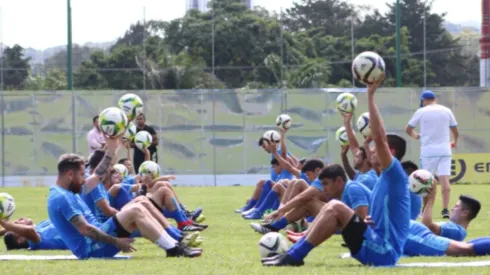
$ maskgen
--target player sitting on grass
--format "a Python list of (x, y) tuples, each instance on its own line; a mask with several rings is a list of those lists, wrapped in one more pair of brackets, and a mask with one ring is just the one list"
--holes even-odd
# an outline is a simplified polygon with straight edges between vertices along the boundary
[[(334, 164), (327, 167), (323, 168), (318, 177), (318, 181), (315, 181), (312, 186), (321, 190), (322, 194), (331, 199), (340, 200), (353, 210), (355, 214), (364, 219), (367, 215), (371, 195), (371, 191), (365, 186), (355, 181), (348, 181), (344, 170), (340, 165)], [(290, 202), (293, 206), (290, 211), (286, 212), (283, 210), (289, 203), (284, 207), (271, 214), (266, 218), (269, 220), (275, 220), (274, 222), (261, 225), (252, 222), (251, 227), (257, 232), (263, 234), (271, 232), (276, 232), (286, 227), (291, 222), (299, 219), (308, 215), (316, 217), (326, 203), (320, 200), (314, 198), (298, 204), (297, 201), (302, 201), (303, 192)]]
[[(404, 254), (408, 256), (479, 256), (490, 255), (490, 237), (485, 237), (479, 238), (465, 242), (462, 241), (467, 233), (459, 228), (455, 230), (449, 226), (447, 230), (441, 227), (438, 227), (431, 223), (432, 230), (421, 222), (411, 221), (410, 228), (410, 233), (404, 248)], [(467, 227), (470, 221), (476, 217), (481, 207), (480, 202), (473, 198), (461, 195), (460, 199), (453, 208), (451, 216), (452, 219)], [(428, 211), (432, 211), (432, 206), (435, 200), (437, 188), (436, 181), (433, 181), (432, 189), (427, 197), (427, 205), (424, 214)], [(439, 234), (432, 232), (437, 231)]]
[(331, 237), (340, 228), (343, 238), (353, 257), (364, 265), (385, 266), (394, 266), (402, 254), (409, 231), (410, 219), (410, 201), (407, 176), (403, 170), (399, 161), (404, 155), (406, 151), (406, 140), (396, 135), (386, 135), (382, 120), (377, 107), (374, 102), (374, 94), (382, 79), (368, 86), (368, 104), (371, 129), (375, 147), (372, 158), (372, 163), (379, 163), (382, 172), (372, 192), (369, 210), (369, 216), (364, 220), (354, 213), (354, 211), (345, 204), (337, 200), (332, 200), (326, 204), (309, 229), (307, 235), (290, 248), (287, 254), (262, 259), (263, 266), (298, 266), (304, 264), (303, 260), (312, 249)]
[[(344, 114), (344, 125), (345, 129), (348, 139), (348, 145), (342, 147), (342, 152), (341, 156), (343, 165), (349, 178), (363, 184), (371, 190), (373, 189), (378, 177), (376, 171), (373, 169), (366, 153), (366, 148), (360, 147), (354, 132), (351, 126), (352, 113)], [(349, 150), (349, 148), (352, 153), (354, 160), (354, 170), (351, 166), (347, 157), (347, 153)]]
[(36, 225), (35, 226), (31, 219), (21, 218), (11, 222), (4, 220), (0, 220), (0, 226), (2, 226), (5, 234), (4, 239), (5, 246), (7, 250), (25, 249), (36, 250), (64, 250), (68, 249), (58, 232), (52, 223), (48, 220), (43, 221)]
[(181, 208), (177, 200), (174, 195), (174, 192), (168, 187), (167, 182), (155, 181), (159, 176), (158, 172), (148, 168), (150, 167), (159, 165), (151, 161), (147, 161), (140, 166), (140, 176), (142, 177), (143, 185), (147, 186), (148, 192), (146, 195), (153, 205), (167, 217), (173, 218), (177, 222), (179, 230), (186, 231), (201, 231), (207, 228), (207, 225), (199, 224), (187, 217), (185, 213)]
[(62, 155), (58, 163), (58, 176), (55, 185), (50, 188), (48, 199), (48, 216), (67, 246), (77, 258), (103, 258), (112, 257), (121, 251), (130, 252), (135, 250), (132, 244), (133, 240), (128, 238), (134, 230), (139, 230), (142, 236), (166, 251), (169, 258), (179, 256), (192, 257), (201, 256), (202, 249), (192, 249), (180, 244), (168, 235), (165, 231), (144, 207), (138, 204), (134, 204), (122, 210), (102, 224), (94, 221), (92, 215), (84, 210), (84, 203), (77, 194), (90, 192), (94, 188), (103, 180), (114, 156), (119, 142), (114, 138), (108, 138), (106, 145), (106, 154), (91, 176), (84, 181), (84, 160), (80, 156), (73, 154)]
[(431, 230), (435, 235), (451, 239), (457, 241), (463, 241), (466, 237), (469, 224), (477, 215), (481, 209), (481, 205), (479, 201), (471, 197), (463, 195), (460, 195), (459, 199), (450, 211), (450, 222), (444, 222), (434, 223), (432, 219), (432, 212), (435, 201), (436, 193), (434, 189), (437, 183), (435, 179), (432, 190), (426, 198), (427, 203), (422, 216), (421, 222)]
[[(271, 166), (270, 179), (268, 180), (260, 180), (256, 185), (256, 187), (252, 196), (247, 202), (245, 206), (239, 209), (235, 210), (235, 213), (241, 213), (243, 217), (251, 214), (255, 211), (255, 207), (261, 205), (264, 200), (271, 190), (275, 183), (282, 179), (291, 179), (292, 175), (285, 170), (279, 174), (275, 172), (280, 168)], [(282, 148), (278, 153), (284, 158), (289, 160), (293, 165), (297, 165), (297, 161), (295, 157), (289, 152), (285, 146), (285, 142), (282, 142), (281, 147)], [(270, 149), (268, 145), (269, 141), (263, 137), (261, 137), (258, 142), (258, 144), (266, 153), (271, 154), (271, 161), (273, 161), (274, 157), (271, 153)], [(280, 136), (282, 140), (284, 135), (284, 134)], [(255, 216), (259, 216), (258, 214)]]

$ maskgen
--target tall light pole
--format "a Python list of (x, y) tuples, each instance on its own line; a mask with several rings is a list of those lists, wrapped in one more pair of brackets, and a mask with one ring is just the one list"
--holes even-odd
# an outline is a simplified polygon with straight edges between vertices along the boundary
[(402, 83), (401, 78), (401, 55), (400, 50), (401, 52), (401, 24), (400, 19), (401, 21), (400, 14), (400, 0), (397, 0), (396, 3), (396, 87), (401, 87)]
[(67, 0), (67, 62), (66, 66), (67, 74), (67, 85), (68, 90), (72, 90), (73, 89), (72, 76), (72, 30), (71, 9), (71, 1)]

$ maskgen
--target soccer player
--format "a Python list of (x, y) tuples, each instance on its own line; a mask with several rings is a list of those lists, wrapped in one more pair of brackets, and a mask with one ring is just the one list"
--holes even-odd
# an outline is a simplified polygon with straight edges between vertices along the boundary
[[(450, 217), (448, 209), (450, 197), (450, 185), (449, 178), (451, 174), (451, 164), (452, 152), (451, 148), (455, 148), (457, 144), (459, 133), (454, 115), (450, 109), (442, 105), (437, 104), (436, 97), (432, 91), (427, 90), (422, 93), (420, 97), (420, 108), (413, 115), (405, 129), (406, 133), (415, 139), (421, 139), (421, 168), (433, 173), (437, 172), (442, 189), (442, 199), (443, 209), (441, 213), (444, 219)], [(420, 134), (414, 130), (420, 123)], [(451, 143), (450, 132), (452, 132), (454, 140)]]
[[(410, 215), (412, 220), (417, 220), (421, 212), (422, 204), (422, 198), (418, 195), (411, 192), (410, 191), (411, 211), (411, 215)], [(414, 163), (411, 161), (404, 161), (403, 163), (402, 161), (402, 166), (408, 177), (409, 176), (415, 171), (418, 170), (418, 166)]]
[(382, 120), (374, 100), (374, 94), (382, 79), (368, 86), (367, 92), (371, 131), (375, 146), (371, 163), (379, 163), (382, 172), (372, 192), (368, 217), (364, 221), (350, 208), (345, 204), (337, 200), (332, 200), (326, 204), (321, 214), (316, 217), (313, 225), (308, 230), (308, 234), (290, 248), (287, 254), (262, 259), (263, 266), (298, 266), (304, 264), (303, 260), (313, 248), (329, 238), (340, 228), (343, 238), (353, 257), (364, 265), (385, 266), (394, 266), (403, 252), (403, 248), (409, 232), (410, 216), (410, 202), (408, 186), (408, 179), (399, 161), (404, 155), (406, 150), (406, 140), (396, 135), (386, 135)]
[[(315, 188), (321, 189), (321, 192), (326, 195), (329, 199), (335, 199), (341, 201), (354, 210), (354, 213), (363, 219), (367, 216), (369, 204), (371, 197), (371, 191), (365, 186), (355, 181), (348, 181), (345, 171), (340, 165), (335, 164), (323, 168), (318, 177), (318, 181), (313, 182)], [(317, 199), (313, 199), (294, 208), (288, 212), (281, 218), (274, 222), (261, 225), (252, 222), (251, 226), (257, 233), (265, 234), (273, 231), (276, 232), (284, 228), (290, 223), (308, 215), (312, 216), (316, 216), (322, 211), (323, 207), (326, 203)], [(275, 219), (282, 216), (284, 212), (279, 210), (269, 216), (268, 219), (276, 220)]]
[(189, 248), (180, 244), (168, 235), (165, 231), (143, 206), (135, 204), (125, 208), (102, 224), (92, 220), (91, 214), (84, 211), (84, 202), (76, 195), (82, 192), (89, 192), (103, 180), (113, 158), (118, 144), (117, 138), (108, 138), (106, 145), (106, 154), (91, 176), (84, 181), (84, 159), (74, 154), (65, 154), (60, 157), (58, 164), (58, 176), (55, 185), (50, 188), (48, 199), (48, 212), (49, 218), (57, 230), (67, 246), (77, 258), (83, 259), (88, 258), (103, 258), (112, 257), (121, 251), (130, 252), (135, 250), (132, 244), (133, 240), (128, 238), (134, 230), (139, 230), (142, 236), (166, 251), (168, 257), (178, 256), (193, 257), (201, 255), (202, 250)]
[(35, 226), (31, 219), (21, 218), (11, 222), (4, 220), (0, 220), (0, 224), (6, 231), (4, 238), (4, 242), (7, 250), (27, 249), (34, 250), (64, 250), (68, 249), (58, 232), (52, 223), (48, 220), (43, 221), (36, 225)]
[(457, 241), (463, 241), (466, 237), (469, 224), (477, 215), (481, 209), (481, 205), (479, 201), (469, 196), (461, 195), (459, 199), (451, 210), (450, 221), (446, 222), (434, 223), (432, 219), (432, 211), (436, 196), (436, 184), (434, 184), (430, 193), (426, 196), (427, 202), (423, 212), (421, 222), (433, 233), (438, 236), (440, 236)]
[[(150, 160), (154, 161), (158, 163), (157, 147), (159, 143), (158, 137), (157, 133), (154, 128), (146, 124), (146, 118), (144, 114), (139, 114), (136, 118), (136, 124), (137, 132), (143, 131), (147, 131), (152, 137), (152, 144), (147, 148), (150, 154)], [(131, 147), (136, 149), (133, 152), (133, 163), (136, 174), (139, 170), (139, 166), (145, 161), (145, 152), (141, 150), (135, 146), (133, 141), (131, 143)]]
[[(348, 114), (344, 114), (344, 125), (348, 139), (348, 145), (343, 147), (341, 153), (342, 162), (349, 178), (365, 185), (371, 190), (373, 189), (378, 177), (376, 171), (372, 167), (370, 161), (367, 156), (365, 147), (360, 147), (354, 132), (351, 126), (352, 113)], [(351, 166), (347, 157), (347, 152), (349, 148), (352, 153), (354, 160), (354, 170)]]
[[(490, 237), (485, 237), (476, 239), (466, 242), (462, 242), (466, 235), (466, 231), (461, 229), (462, 225), (466, 228), (472, 219), (475, 219), (481, 208), (480, 202), (473, 198), (465, 196), (461, 196), (459, 201), (452, 210), (451, 218), (457, 221), (461, 224), (457, 227), (453, 225), (446, 227), (429, 222), (429, 227), (420, 222), (412, 221), (410, 225), (410, 233), (404, 248), (404, 254), (408, 256), (481, 256), (490, 254)], [(436, 197), (436, 182), (434, 180), (432, 190), (428, 195), (427, 205), (424, 210), (424, 214), (431, 209)]]

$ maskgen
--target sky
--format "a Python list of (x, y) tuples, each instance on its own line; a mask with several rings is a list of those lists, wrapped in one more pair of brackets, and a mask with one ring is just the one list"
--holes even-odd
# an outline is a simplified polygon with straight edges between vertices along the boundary
[[(73, 43), (82, 44), (89, 42), (105, 42), (112, 41), (124, 34), (130, 24), (142, 19), (171, 20), (182, 16), (185, 12), (185, 0), (72, 0), (72, 35)], [(30, 47), (41, 49), (66, 44), (66, 0), (0, 0), (0, 42), (9, 46), (17, 43), (25, 48)], [(480, 22), (481, 6), (481, 0), (467, 0), (463, 1), (449, 0), (434, 0), (433, 10), (438, 13), (446, 12), (448, 21), (455, 23), (474, 21)], [(253, 4), (262, 6), (269, 10), (277, 11), (291, 7), (294, 0), (253, 0)], [(355, 4), (370, 5), (378, 8), (383, 12), (387, 10), (386, 5), (387, 0), (349, 0)]]

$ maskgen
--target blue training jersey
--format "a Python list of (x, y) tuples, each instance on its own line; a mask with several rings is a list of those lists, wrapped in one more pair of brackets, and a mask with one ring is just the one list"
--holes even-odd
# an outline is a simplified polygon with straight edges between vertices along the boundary
[(378, 177), (378, 176), (375, 170), (373, 169), (370, 170), (362, 174), (358, 172), (355, 175), (353, 179), (354, 180), (362, 184), (363, 184), (371, 190), (373, 190), (375, 184), (376, 184)]
[(68, 249), (62, 238), (53, 224), (48, 220), (42, 222), (37, 224), (35, 230), (39, 234), (40, 238), (39, 243), (35, 243), (31, 241), (28, 241), (29, 249), (32, 250), (64, 250)]
[(403, 253), (407, 256), (444, 256), (448, 248), (451, 241), (450, 239), (438, 236), (433, 233), (428, 227), (421, 223), (416, 221), (410, 221), (410, 229)]
[(449, 222), (439, 222), (440, 228), (441, 228), (440, 235), (442, 237), (457, 241), (462, 241), (466, 238), (467, 234), (467, 232), (465, 228), (451, 221)]
[(130, 175), (126, 176), (122, 181), (121, 184), (134, 185), (136, 182), (136, 177), (135, 175), (129, 176)]
[(390, 240), (390, 245), (396, 254), (400, 256), (409, 231), (410, 211), (410, 200), (408, 186), (408, 178), (400, 163), (396, 158), (392, 158), (392, 162), (389, 167), (382, 172), (372, 191), (369, 213), (375, 224), (374, 231), (379, 235)]
[(411, 220), (417, 220), (421, 212), (422, 206), (422, 198), (418, 195), (411, 192), (410, 191), (410, 195), (411, 213)]
[(311, 185), (312, 181), (310, 181), (306, 174), (302, 172), (301, 171), (299, 179), (303, 179), (304, 180), (310, 185)]
[(106, 221), (110, 217), (105, 216), (102, 211), (101, 211), (97, 205), (98, 202), (102, 200), (106, 200), (108, 204), (109, 202), (110, 204), (109, 195), (109, 194), (105, 188), (102, 184), (98, 184), (95, 188), (88, 193), (86, 194), (81, 195), (82, 198), (86, 204), (95, 216), (96, 217), (98, 221), (102, 223)]
[(343, 191), (341, 201), (354, 210), (359, 207), (364, 206), (369, 206), (370, 201), (372, 192), (364, 185), (356, 181), (348, 181), (345, 186)]
[[(270, 171), (270, 179), (274, 181), (276, 181), (273, 179), (277, 179), (278, 175), (277, 174), (271, 166)], [(277, 154), (281, 155), (281, 151), (279, 148), (277, 151)], [(273, 154), (271, 154), (271, 160), (273, 160), (275, 158)], [(288, 151), (287, 155), (289, 156), (293, 155)]]
[(94, 226), (98, 227), (102, 226), (97, 221), (84, 202), (78, 195), (70, 191), (55, 185), (50, 188), (48, 199), (48, 212), (49, 218), (55, 227), (68, 248), (73, 254), (79, 258), (85, 258), (90, 251), (89, 239), (79, 233), (79, 232), (71, 223), (71, 219), (76, 216), (80, 215), (84, 216), (85, 220)]

